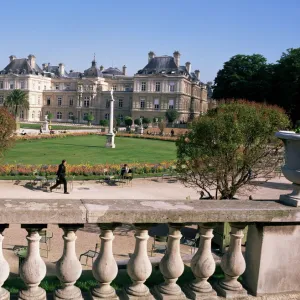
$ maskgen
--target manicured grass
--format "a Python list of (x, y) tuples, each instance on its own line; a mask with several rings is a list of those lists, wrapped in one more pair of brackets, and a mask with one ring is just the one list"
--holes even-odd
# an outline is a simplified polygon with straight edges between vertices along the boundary
[(143, 162), (156, 163), (164, 161), (168, 161), (176, 159), (176, 147), (174, 142), (153, 140), (116, 137), (115, 141), (116, 145), (116, 149), (111, 149), (105, 148), (106, 136), (90, 135), (87, 136), (69, 137), (53, 139), (30, 140), (20, 141), (16, 142), (14, 147), (6, 152), (2, 160), (1, 164), (5, 163), (42, 164), (57, 164), (63, 159), (67, 160), (69, 164), (80, 164), (87, 163), (92, 164), (115, 163), (119, 164), (124, 163)]
[[(96, 127), (82, 126), (76, 126), (75, 124), (70, 126), (60, 125), (51, 125), (51, 129), (54, 130), (77, 130), (94, 129), (98, 129), (101, 127), (94, 128)], [(39, 130), (41, 125), (42, 124), (36, 124), (20, 123), (20, 128), (25, 129), (35, 129)]]

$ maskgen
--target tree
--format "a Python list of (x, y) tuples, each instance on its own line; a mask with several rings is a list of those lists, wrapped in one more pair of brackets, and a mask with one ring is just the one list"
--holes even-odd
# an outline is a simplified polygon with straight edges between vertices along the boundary
[(104, 127), (108, 127), (109, 122), (107, 121), (109, 120), (103, 119), (105, 120), (100, 120), (99, 125)]
[(258, 103), (243, 101), (234, 101), (220, 106), (213, 110), (208, 111), (206, 115), (199, 118), (193, 122), (191, 131), (180, 137), (176, 143), (177, 149), (177, 169), (180, 174), (180, 179), (186, 186), (195, 187), (202, 191), (206, 191), (210, 198), (213, 198), (211, 190), (215, 190), (221, 194), (221, 199), (232, 199), (241, 188), (250, 189), (254, 187), (249, 183), (254, 179), (265, 179), (268, 175), (273, 174), (274, 170), (280, 166), (280, 160), (282, 156), (280, 152), (282, 145), (281, 141), (273, 135), (276, 131), (288, 128), (290, 124), (288, 117), (283, 110), (277, 107)]
[(153, 119), (153, 123), (160, 122), (162, 121), (162, 118), (160, 117), (154, 117)]
[(17, 120), (19, 113), (21, 109), (27, 110), (29, 109), (29, 105), (28, 96), (25, 92), (19, 89), (15, 89), (7, 96), (4, 102), (4, 106), (10, 109), (14, 115)]
[(133, 122), (132, 118), (128, 116), (126, 116), (124, 120), (125, 125), (128, 127), (132, 126)]
[(143, 124), (147, 125), (151, 123), (151, 120), (148, 118), (143, 118)]
[(272, 65), (268, 65), (266, 58), (259, 54), (247, 55), (239, 55), (234, 56), (228, 61), (224, 63), (223, 69), (219, 70), (214, 81), (212, 98), (217, 99), (245, 99), (259, 102), (263, 102), (267, 99), (271, 89), (271, 82), (273, 69)]
[(134, 124), (137, 125), (141, 125), (141, 121), (140, 118), (138, 118), (134, 120)]
[(178, 111), (174, 109), (168, 109), (165, 114), (166, 117), (169, 123), (173, 123), (179, 116), (180, 115)]
[(273, 65), (273, 71), (272, 91), (269, 96), (268, 102), (273, 103), (283, 107), (287, 112), (290, 116), (294, 124), (300, 119), (299, 110), (300, 112), (300, 100), (299, 102), (300, 94), (300, 47), (295, 49), (289, 49), (284, 53), (278, 61), (277, 64)]
[(5, 150), (12, 146), (13, 140), (12, 135), (13, 137), (13, 133), (15, 130), (16, 126), (14, 117), (12, 116), (6, 108), (0, 108), (0, 156), (2, 156)]
[(166, 125), (165, 121), (160, 121), (158, 124), (158, 126), (160, 130), (160, 133), (162, 136), (166, 127)]
[[(73, 115), (72, 115), (70, 119), (73, 121), (73, 125), (77, 119), (77, 117)], [(49, 119), (49, 116), (48, 117)]]
[(84, 116), (84, 120), (87, 121), (89, 126), (91, 125), (91, 123), (94, 119), (94, 118), (93, 114), (89, 113), (88, 114)]

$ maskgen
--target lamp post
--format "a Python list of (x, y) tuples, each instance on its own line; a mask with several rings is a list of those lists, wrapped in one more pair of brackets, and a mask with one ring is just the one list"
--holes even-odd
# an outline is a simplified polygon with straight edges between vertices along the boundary
[(115, 144), (114, 141), (115, 135), (113, 131), (113, 122), (114, 106), (113, 89), (112, 87), (110, 94), (111, 92), (110, 107), (109, 129), (109, 133), (105, 136), (107, 137), (106, 144), (106, 148), (115, 148)]

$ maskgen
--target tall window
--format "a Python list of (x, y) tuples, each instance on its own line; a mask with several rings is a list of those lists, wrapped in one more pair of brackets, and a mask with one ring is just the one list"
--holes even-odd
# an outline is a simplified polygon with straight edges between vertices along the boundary
[(90, 105), (90, 98), (89, 97), (85, 97), (84, 100), (84, 107), (89, 107)]
[(35, 111), (32, 111), (32, 119), (36, 118), (35, 117)]
[(146, 82), (142, 82), (141, 85), (141, 91), (146, 91)]
[(62, 119), (62, 113), (61, 112), (57, 112), (57, 119), (60, 120)]
[(105, 119), (108, 120), (109, 120), (109, 113), (106, 113), (105, 115)]
[(3, 104), (4, 100), (4, 96), (0, 96), (0, 104)]
[(124, 84), (124, 90), (126, 91), (130, 91), (130, 87), (127, 83), (125, 86)]
[(58, 106), (61, 106), (62, 104), (62, 97), (58, 97), (57, 99), (58, 103)]
[(117, 90), (117, 86), (115, 85), (113, 85), (113, 90), (116, 91)]
[(25, 82), (23, 81), (20, 82), (20, 87), (21, 89), (25, 89)]
[(10, 89), (14, 89), (14, 81), (10, 81), (10, 87), (9, 85)]
[(175, 90), (175, 83), (174, 82), (170, 82), (169, 86), (169, 90), (170, 92), (174, 92)]
[(49, 97), (47, 97), (47, 106), (50, 106), (51, 104), (51, 98)]
[(159, 110), (159, 99), (155, 99), (154, 102), (154, 108), (155, 110)]
[(4, 88), (4, 84), (3, 81), (0, 81), (0, 89), (3, 89)]
[(110, 102), (107, 98), (106, 100), (106, 108), (109, 108), (110, 106)]
[(119, 99), (118, 101), (120, 102), (118, 103), (119, 105), (118, 104), (119, 108), (122, 108), (123, 106), (123, 99)]
[(169, 102), (168, 108), (170, 109), (174, 109), (174, 100), (170, 99)]
[(70, 88), (70, 84), (66, 84), (66, 90), (69, 90)]
[(59, 84), (56, 84), (55, 87), (56, 90), (59, 90)]
[(146, 100), (142, 99), (140, 101), (140, 108), (143, 109), (145, 108), (145, 101)]
[(69, 101), (69, 106), (73, 106), (73, 98), (70, 98)]
[(69, 121), (70, 120), (73, 118), (74, 114), (71, 112), (69, 112), (68, 117)]
[(155, 89), (156, 92), (159, 92), (160, 90), (160, 82), (156, 82)]

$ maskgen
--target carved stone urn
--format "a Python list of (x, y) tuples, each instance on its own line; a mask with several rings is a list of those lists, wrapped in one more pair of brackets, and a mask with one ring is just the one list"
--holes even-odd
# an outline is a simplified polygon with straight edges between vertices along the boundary
[(290, 131), (278, 131), (275, 135), (284, 142), (285, 148), (285, 164), (282, 168), (282, 172), (287, 179), (293, 183), (293, 192), (289, 194), (283, 195), (280, 196), (280, 201), (285, 204), (291, 206), (300, 206), (300, 134)]

